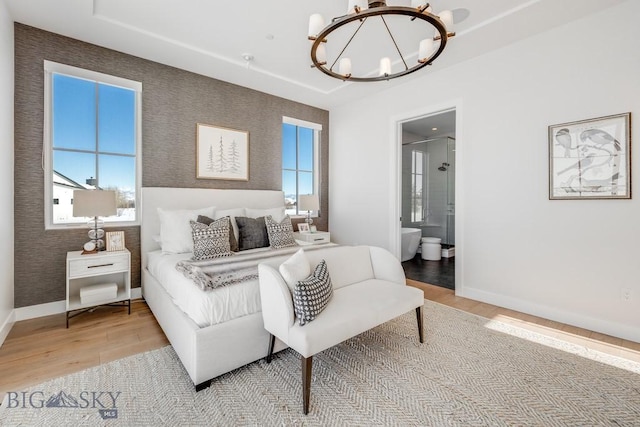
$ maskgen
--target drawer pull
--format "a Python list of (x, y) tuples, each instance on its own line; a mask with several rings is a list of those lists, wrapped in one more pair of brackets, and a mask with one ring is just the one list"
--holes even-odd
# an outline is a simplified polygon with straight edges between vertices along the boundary
[(86, 267), (88, 268), (92, 268), (105, 267), (112, 266), (115, 264), (113, 263), (106, 263), (108, 264), (93, 265)]
[(314, 238), (314, 241), (321, 241), (325, 240), (325, 239), (321, 237), (322, 238)]

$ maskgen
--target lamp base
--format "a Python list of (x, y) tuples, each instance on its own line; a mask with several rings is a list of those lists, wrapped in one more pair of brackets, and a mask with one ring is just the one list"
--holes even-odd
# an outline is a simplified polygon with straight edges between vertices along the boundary
[(89, 220), (87, 224), (90, 229), (88, 232), (88, 236), (95, 245), (95, 249), (98, 251), (102, 251), (106, 249), (104, 240), (102, 239), (105, 234), (104, 230), (101, 228), (105, 223), (97, 217), (94, 218)]

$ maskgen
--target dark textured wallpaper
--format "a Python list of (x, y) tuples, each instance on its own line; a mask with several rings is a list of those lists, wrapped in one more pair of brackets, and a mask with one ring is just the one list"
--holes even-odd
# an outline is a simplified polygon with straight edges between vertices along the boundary
[[(44, 231), (44, 177), (42, 168), (44, 80), (43, 61), (48, 60), (142, 82), (142, 186), (258, 189), (279, 190), (281, 186), (281, 128), (283, 115), (323, 125), (321, 148), (321, 217), (315, 222), (321, 230), (328, 230), (328, 151), (329, 115), (327, 111), (171, 67), (16, 23), (15, 34), (15, 306), (19, 307), (65, 300), (65, 262), (67, 250), (79, 250), (86, 239), (86, 229)], [(196, 179), (196, 122), (249, 131), (250, 177), (248, 182)], [(139, 227), (119, 228), (125, 230), (126, 247), (132, 252), (132, 287), (140, 287), (140, 248)]]

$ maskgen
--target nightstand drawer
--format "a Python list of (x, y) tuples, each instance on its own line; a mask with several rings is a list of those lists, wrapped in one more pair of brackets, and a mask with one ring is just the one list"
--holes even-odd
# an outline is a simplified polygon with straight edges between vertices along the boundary
[(101, 256), (97, 258), (78, 259), (70, 260), (69, 263), (69, 277), (74, 277), (90, 275), (105, 274), (112, 272), (117, 272), (129, 269), (128, 254), (121, 254), (123, 255), (109, 256), (110, 257)]
[(296, 232), (298, 233), (294, 233), (294, 238), (312, 244), (319, 244), (330, 243), (330, 232), (302, 233)]

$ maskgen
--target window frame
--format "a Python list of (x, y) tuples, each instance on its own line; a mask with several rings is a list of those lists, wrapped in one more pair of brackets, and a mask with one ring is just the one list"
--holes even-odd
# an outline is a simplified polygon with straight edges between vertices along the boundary
[[(313, 179), (313, 194), (317, 194), (321, 201), (320, 187), (321, 188), (320, 158), (321, 148), (322, 125), (320, 124), (285, 116), (283, 116), (282, 125), (286, 124), (313, 130), (313, 169), (312, 173)], [(296, 213), (290, 216), (293, 218), (307, 218), (306, 210), (304, 214), (300, 213), (298, 205), (298, 198), (300, 195), (298, 188), (298, 173), (301, 171), (298, 167), (298, 148), (296, 145)], [(319, 211), (311, 211), (311, 218), (319, 218)], [(281, 166), (281, 177), (284, 170), (293, 171), (293, 169), (285, 168)], [(309, 171), (303, 170), (301, 172), (307, 172)], [(285, 186), (283, 182), (281, 186)]]
[(53, 75), (58, 74), (102, 84), (133, 90), (135, 94), (134, 116), (135, 136), (134, 152), (135, 162), (135, 221), (109, 221), (105, 223), (105, 227), (117, 226), (119, 227), (136, 226), (140, 225), (140, 201), (142, 177), (142, 146), (141, 125), (142, 83), (135, 81), (102, 73), (45, 60), (44, 65), (44, 116), (43, 139), (42, 168), (44, 172), (45, 230), (68, 229), (81, 229), (86, 228), (86, 223), (71, 223), (53, 224), (53, 203), (51, 203), (53, 196), (53, 149), (52, 132), (53, 110)]

